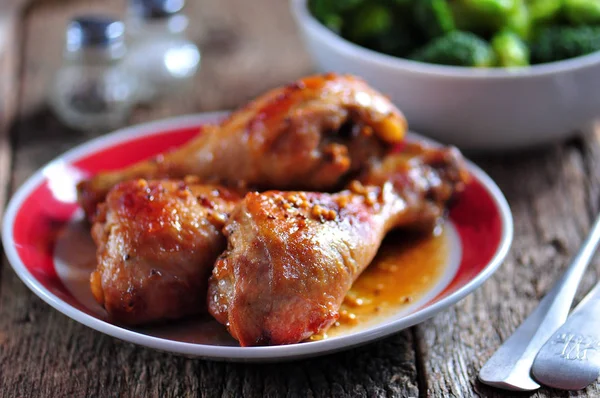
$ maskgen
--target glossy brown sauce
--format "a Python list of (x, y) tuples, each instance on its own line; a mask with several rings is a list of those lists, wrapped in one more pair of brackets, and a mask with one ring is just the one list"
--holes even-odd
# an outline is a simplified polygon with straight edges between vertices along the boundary
[[(408, 308), (417, 302), (437, 284), (444, 273), (449, 249), (448, 233), (444, 231), (437, 235), (420, 235), (400, 233), (394, 233), (387, 237), (373, 262), (356, 281), (348, 294), (342, 307), (340, 320), (322, 336), (315, 336), (313, 340), (347, 334), (369, 326)], [(57, 264), (57, 271), (64, 284), (80, 303), (100, 319), (106, 319), (106, 313), (94, 299), (91, 293), (89, 281), (90, 274), (95, 268), (95, 246), (89, 235), (89, 228), (84, 222), (76, 222), (68, 225), (59, 236), (55, 251), (55, 259), (64, 265)], [(202, 316), (196, 319), (188, 319), (170, 323), (134, 329), (140, 332), (162, 338), (192, 343), (219, 345), (238, 345), (222, 326), (208, 316)]]
[(380, 319), (407, 308), (419, 300), (436, 285), (444, 273), (449, 246), (447, 233), (443, 229), (439, 234), (418, 235), (402, 233), (395, 233), (387, 237), (373, 262), (360, 276), (355, 282), (345, 299), (340, 312), (340, 319), (326, 334), (331, 337), (342, 334), (346, 334), (362, 326), (367, 326)]

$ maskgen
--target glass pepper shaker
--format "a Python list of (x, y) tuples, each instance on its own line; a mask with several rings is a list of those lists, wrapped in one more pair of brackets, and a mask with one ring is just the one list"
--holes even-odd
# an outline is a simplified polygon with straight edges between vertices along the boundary
[(130, 49), (126, 61), (129, 68), (135, 71), (140, 80), (140, 85), (138, 93), (138, 101), (147, 102), (162, 94), (177, 93), (192, 86), (191, 82), (199, 66), (201, 56), (198, 47), (185, 35), (189, 20), (182, 12), (185, 0), (130, 0), (127, 15), (128, 42)]
[(58, 117), (66, 124), (76, 129), (91, 130), (100, 130), (113, 128), (124, 124), (134, 103), (136, 83), (134, 75), (125, 68), (123, 61), (126, 53), (124, 24), (117, 20), (101, 16), (81, 16), (72, 20), (67, 27), (63, 64), (57, 73), (51, 90), (50, 103)]

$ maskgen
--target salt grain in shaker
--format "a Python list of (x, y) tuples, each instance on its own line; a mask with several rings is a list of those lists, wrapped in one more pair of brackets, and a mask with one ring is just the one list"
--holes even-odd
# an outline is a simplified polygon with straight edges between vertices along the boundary
[(138, 101), (146, 102), (162, 94), (177, 93), (192, 86), (191, 82), (199, 66), (200, 60), (200, 52), (197, 46), (185, 36), (188, 23), (188, 19), (181, 11), (184, 5), (184, 0), (130, 0), (127, 21), (129, 51), (126, 62), (129, 68), (135, 71), (140, 80), (140, 85), (138, 93)]
[(66, 34), (66, 42), (62, 66), (56, 75), (50, 95), (50, 102), (58, 117), (66, 124), (77, 129), (90, 130), (100, 130), (113, 128), (124, 124), (134, 101), (136, 82), (134, 76), (126, 70), (122, 62), (126, 53), (124, 26), (122, 22), (107, 17), (95, 16), (82, 16), (72, 20), (68, 26)]

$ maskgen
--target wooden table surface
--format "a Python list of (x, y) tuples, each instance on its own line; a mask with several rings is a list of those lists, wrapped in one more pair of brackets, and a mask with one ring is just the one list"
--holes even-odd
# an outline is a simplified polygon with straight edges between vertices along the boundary
[[(261, 365), (233, 364), (182, 358), (125, 343), (85, 327), (49, 307), (24, 286), (3, 256), (0, 277), (0, 397), (64, 397), (287, 396), (458, 396), (499, 396), (503, 394), (476, 381), (477, 371), (498, 346), (531, 311), (561, 273), (580, 244), (600, 205), (600, 136), (591, 134), (533, 152), (473, 159), (495, 179), (508, 198), (515, 218), (515, 241), (507, 260), (490, 280), (463, 301), (422, 324), (375, 343), (341, 353), (297, 362)], [(163, 100), (132, 114), (131, 123), (196, 112), (234, 108), (267, 89), (311, 72), (313, 67), (298, 37), (285, 0), (190, 0), (186, 11), (192, 17), (191, 36), (203, 50), (202, 68), (190, 94)], [(38, 168), (67, 149), (90, 139), (92, 135), (67, 129), (49, 112), (45, 101), (46, 87), (60, 62), (65, 23), (74, 14), (95, 10), (121, 15), (125, 0), (41, 0), (25, 7), (10, 28), (12, 36), (0, 59), (0, 202), (3, 209), (6, 198)], [(600, 396), (599, 384), (573, 395), (544, 388), (529, 396)], [(600, 264), (596, 261), (586, 276), (581, 291), (589, 289), (596, 280)]]

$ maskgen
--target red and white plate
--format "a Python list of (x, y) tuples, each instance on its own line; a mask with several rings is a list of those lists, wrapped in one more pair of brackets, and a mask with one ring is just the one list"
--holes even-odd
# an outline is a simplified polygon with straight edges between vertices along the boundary
[[(482, 170), (472, 164), (467, 164), (474, 179), (452, 209), (446, 224), (449, 248), (443, 274), (419, 299), (402, 309), (366, 326), (322, 340), (285, 346), (263, 347), (238, 347), (222, 326), (208, 319), (183, 321), (149, 328), (126, 328), (108, 323), (103, 309), (93, 300), (88, 283), (89, 275), (94, 266), (94, 247), (83, 219), (83, 213), (76, 204), (76, 183), (82, 179), (101, 170), (117, 169), (181, 145), (199, 133), (203, 124), (216, 121), (223, 117), (222, 112), (182, 117), (127, 128), (94, 140), (62, 155), (38, 171), (16, 192), (7, 209), (2, 230), (2, 238), (6, 254), (16, 273), (33, 292), (53, 307), (69, 317), (96, 330), (126, 341), (174, 353), (223, 360), (246, 361), (269, 361), (307, 357), (352, 347), (386, 336), (421, 322), (460, 300), (480, 286), (499, 266), (508, 252), (513, 236), (513, 224), (509, 207), (499, 188)], [(409, 139), (426, 139), (411, 134)]]

